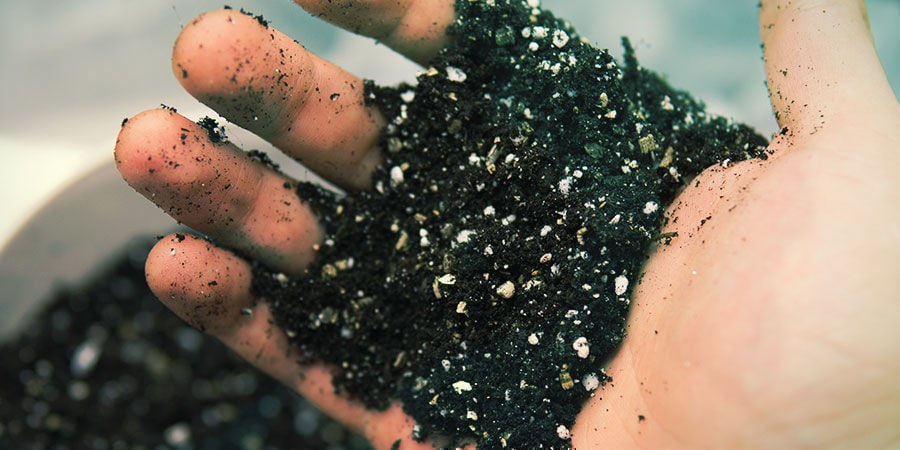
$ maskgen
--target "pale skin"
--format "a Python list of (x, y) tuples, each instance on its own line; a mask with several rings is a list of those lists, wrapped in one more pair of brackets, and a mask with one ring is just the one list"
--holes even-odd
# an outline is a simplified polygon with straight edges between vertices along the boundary
[[(900, 177), (900, 106), (885, 77), (872, 43), (863, 1), (844, 0), (762, 1), (760, 27), (774, 112), (787, 132), (771, 141), (772, 157), (709, 169), (691, 182), (668, 210), (664, 232), (678, 232), (677, 238), (652, 252), (634, 295), (626, 342), (605, 370), (614, 379), (586, 404), (571, 432), (574, 448), (876, 448), (900, 446)], [(297, 368), (284, 336), (269, 324), (270, 314), (264, 302), (256, 303), (250, 293), (250, 264), (230, 250), (234, 249), (293, 275), (301, 275), (322, 235), (312, 213), (285, 186), (289, 179), (251, 161), (232, 146), (212, 144), (193, 121), (166, 110), (149, 110), (132, 118), (123, 126), (115, 150), (117, 164), (125, 180), (178, 220), (216, 239), (221, 248), (193, 236), (162, 238), (148, 257), (146, 271), (150, 288), (175, 313), (214, 336), (242, 356), (386, 450), (399, 439), (403, 449), (432, 447), (410, 439), (413, 423), (398, 406), (379, 413), (333, 394), (327, 367)], [(235, 123), (248, 128), (330, 180), (349, 189), (365, 189), (380, 160), (377, 137), (386, 119), (361, 103), (361, 80), (300, 48), (292, 40), (235, 11), (215, 11), (188, 23), (175, 45), (172, 70), (187, 90)], [(347, 29), (374, 37), (423, 65), (445, 44), (444, 28), (453, 17), (451, 0), (296, 0), (301, 6)]]

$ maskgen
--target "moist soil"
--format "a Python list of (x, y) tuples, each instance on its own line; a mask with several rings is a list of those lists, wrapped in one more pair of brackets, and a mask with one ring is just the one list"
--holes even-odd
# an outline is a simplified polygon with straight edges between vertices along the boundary
[[(293, 280), (258, 266), (255, 287), (273, 307), (279, 325), (300, 351), (300, 363), (325, 362), (334, 367), (336, 389), (376, 410), (398, 401), (418, 421), (417, 437), (445, 436), (457, 442), (474, 441), (482, 448), (566, 448), (576, 413), (608, 378), (602, 369), (624, 337), (629, 301), (649, 249), (667, 238), (659, 235), (663, 211), (680, 188), (706, 166), (761, 156), (765, 140), (747, 127), (705, 113), (703, 105), (639, 66), (626, 39), (623, 62), (586, 44), (571, 27), (548, 13), (519, 1), (459, 1), (459, 21), (450, 29), (456, 40), (414, 84), (389, 88), (367, 85), (367, 99), (391, 118), (382, 142), (386, 163), (375, 175), (375, 189), (340, 196), (303, 184), (299, 196), (314, 206), (329, 234), (307, 276)], [(184, 324), (154, 299), (143, 278), (143, 263), (151, 243), (141, 241), (90, 284), (62, 290), (20, 336), (0, 345), (0, 448), (222, 448), (369, 448), (364, 442), (228, 352), (220, 344)], [(225, 139), (218, 124), (206, 124), (214, 138)]]
[(664, 210), (685, 183), (709, 165), (764, 156), (765, 139), (747, 127), (706, 113), (703, 105), (639, 65), (626, 39), (624, 62), (587, 44), (571, 26), (528, 2), (515, 0), (457, 1), (458, 21), (449, 29), (454, 41), (414, 84), (385, 88), (368, 83), (366, 98), (390, 119), (382, 140), (385, 162), (375, 175), (374, 189), (337, 196), (312, 185), (301, 185), (298, 195), (314, 207), (328, 234), (308, 275), (293, 280), (258, 266), (254, 288), (271, 304), (278, 324), (300, 352), (300, 363), (325, 362), (334, 367), (335, 389), (377, 410), (397, 401), (417, 421), (416, 438), (449, 437), (453, 443), (476, 442), (479, 448), (569, 448), (571, 425), (585, 401), (610, 379), (602, 370), (623, 340), (630, 299), (650, 247), (667, 238), (659, 235)]
[(60, 289), (19, 336), (0, 344), (0, 449), (20, 450), (39, 449), (197, 449), (216, 450), (239, 449), (363, 450), (371, 448), (361, 436), (354, 435), (277, 382), (248, 365), (214, 339), (190, 327), (165, 308), (152, 294), (144, 279), (143, 264), (155, 238), (138, 239), (113, 259), (107, 268), (83, 285)]

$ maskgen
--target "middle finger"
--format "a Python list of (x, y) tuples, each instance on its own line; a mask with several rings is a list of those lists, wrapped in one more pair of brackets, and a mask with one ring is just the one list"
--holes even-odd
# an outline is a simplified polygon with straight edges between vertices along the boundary
[(375, 108), (367, 107), (364, 102), (362, 80), (309, 52), (289, 37), (240, 12), (232, 10), (219, 10), (202, 15), (186, 26), (177, 40), (173, 53), (173, 71), (188, 92), (232, 122), (255, 133), (330, 181), (347, 188), (361, 189), (370, 187), (372, 173), (381, 160), (378, 142), (385, 120)]

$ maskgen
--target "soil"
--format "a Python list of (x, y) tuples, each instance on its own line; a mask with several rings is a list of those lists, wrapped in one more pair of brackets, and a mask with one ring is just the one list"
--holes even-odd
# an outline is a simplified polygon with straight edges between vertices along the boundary
[[(460, 0), (454, 42), (414, 84), (387, 88), (367, 84), (367, 99), (391, 118), (383, 138), (386, 164), (376, 173), (374, 190), (337, 196), (312, 185), (301, 185), (298, 195), (314, 206), (329, 234), (307, 276), (291, 280), (258, 266), (255, 287), (276, 311), (278, 324), (301, 352), (301, 363), (324, 361), (334, 367), (335, 389), (377, 409), (397, 400), (417, 420), (417, 438), (441, 435), (458, 442), (476, 442), (480, 448), (567, 448), (572, 424), (580, 408), (609, 378), (602, 370), (624, 337), (629, 300), (649, 250), (667, 237), (658, 235), (665, 209), (680, 188), (706, 166), (762, 156), (765, 139), (743, 125), (706, 114), (703, 105), (639, 65), (626, 39), (623, 62), (587, 44), (570, 26), (533, 5), (534, 0)], [(87, 286), (64, 289), (20, 336), (0, 346), (0, 448), (154, 448), (369, 448), (366, 444), (284, 388), (235, 357), (215, 341), (184, 324), (155, 300), (143, 280), (143, 263), (151, 243), (141, 242)], [(213, 140), (225, 140), (224, 129), (209, 119), (202, 122)], [(265, 155), (251, 155), (265, 164)]]
[(251, 449), (362, 450), (371, 448), (361, 436), (354, 435), (277, 382), (243, 362), (214, 339), (191, 328), (164, 307), (151, 293), (144, 279), (143, 263), (155, 239), (143, 238), (134, 242), (94, 279), (84, 285), (62, 288), (20, 335), (0, 346), (0, 449), (44, 449)]
[(278, 324), (301, 352), (300, 364), (323, 361), (334, 366), (335, 389), (379, 410), (397, 400), (417, 422), (416, 437), (447, 436), (455, 442), (476, 442), (479, 448), (568, 448), (572, 423), (582, 406), (609, 378), (602, 370), (623, 339), (630, 298), (650, 248), (667, 237), (659, 235), (664, 210), (681, 187), (704, 168), (719, 163), (764, 156), (765, 139), (747, 127), (706, 113), (702, 104), (639, 65), (627, 39), (623, 64), (588, 44), (567, 24), (528, 2), (516, 0), (457, 1), (458, 20), (450, 30), (455, 40), (414, 84), (387, 88), (367, 84), (367, 99), (391, 118), (382, 140), (386, 164), (376, 173), (373, 190), (337, 196), (312, 185), (302, 185), (298, 192), (316, 211), (329, 234), (307, 276), (291, 280), (259, 266), (254, 288), (272, 305)]

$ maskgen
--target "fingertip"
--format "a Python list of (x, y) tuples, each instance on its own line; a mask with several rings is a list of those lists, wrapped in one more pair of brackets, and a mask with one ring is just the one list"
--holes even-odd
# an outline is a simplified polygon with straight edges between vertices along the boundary
[(212, 153), (204, 149), (215, 144), (209, 139), (208, 132), (189, 119), (177, 113), (174, 109), (163, 107), (142, 112), (128, 119), (120, 130), (114, 150), (115, 162), (120, 173), (129, 184), (141, 193), (152, 194), (148, 189), (158, 188), (164, 183), (189, 183), (199, 177), (197, 170), (199, 164), (186, 165), (186, 160), (190, 159), (198, 163), (202, 162), (206, 153)]
[(896, 101), (877, 54), (869, 27), (864, 0), (795, 1), (781, 0), (763, 0), (760, 10), (760, 34), (762, 38), (770, 98), (780, 126), (790, 129), (793, 135), (811, 135), (824, 128), (847, 118), (846, 112), (861, 111), (894, 107)]
[(371, 173), (382, 159), (377, 146), (384, 120), (378, 111), (367, 106), (363, 96), (363, 82), (357, 77), (314, 55), (284, 34), (260, 24), (256, 19), (232, 10), (220, 10), (203, 14), (184, 28), (173, 49), (172, 67), (176, 77), (190, 94), (232, 122), (267, 140), (320, 175), (342, 186), (357, 189), (371, 187)]
[(248, 263), (230, 252), (216, 247), (206, 240), (189, 234), (173, 233), (161, 239), (149, 253), (145, 267), (146, 278), (151, 291), (172, 311), (188, 323), (202, 331), (219, 336), (227, 335), (237, 328), (244, 309), (252, 305), (251, 287), (252, 271)]
[(206, 12), (184, 27), (173, 48), (172, 69), (176, 78), (189, 93), (202, 102), (217, 110), (231, 121), (266, 138), (281, 132), (290, 123), (289, 105), (295, 105), (307, 96), (312, 84), (310, 75), (311, 55), (286, 35), (265, 26), (255, 19), (241, 12), (223, 9)]
[(124, 120), (120, 129), (114, 148), (114, 157), (118, 170), (129, 184), (140, 179), (146, 174), (155, 172), (156, 166), (160, 161), (153, 161), (153, 155), (147, 152), (148, 144), (164, 135), (172, 135), (166, 132), (175, 116), (181, 117), (171, 110), (161, 109), (154, 109), (141, 112)]
[(239, 22), (241, 17), (235, 15), (233, 9), (220, 9), (203, 12), (182, 28), (173, 45), (171, 67), (174, 76), (185, 87), (195, 84), (209, 74), (204, 72), (204, 67), (194, 65), (198, 62), (193, 56), (197, 51), (221, 53), (232, 40), (214, 39), (209, 38), (229, 34), (228, 29), (234, 32), (235, 16)]
[[(173, 74), (182, 86), (195, 97), (209, 91), (210, 87), (223, 71), (221, 65), (223, 57), (232, 43), (232, 39), (221, 39), (228, 34), (226, 28), (234, 29), (234, 19), (229, 10), (213, 10), (201, 14), (183, 28), (176, 39), (172, 51), (172, 67)], [(228, 87), (227, 83), (218, 88)]]

